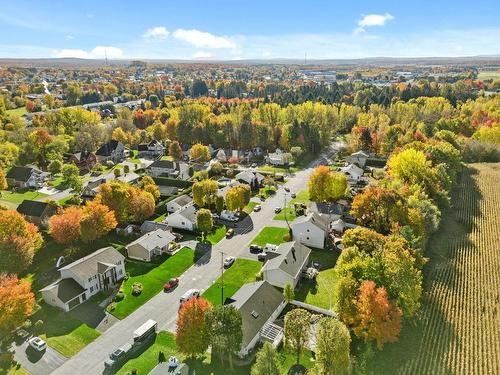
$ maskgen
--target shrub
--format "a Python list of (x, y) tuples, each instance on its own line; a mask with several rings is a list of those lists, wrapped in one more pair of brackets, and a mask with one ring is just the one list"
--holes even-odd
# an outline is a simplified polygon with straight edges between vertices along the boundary
[(123, 291), (121, 289), (116, 295), (114, 300), (117, 302), (122, 301), (125, 297), (125, 295)]
[(286, 242), (288, 242), (292, 240), (290, 235), (291, 234), (287, 233), (283, 236), (283, 240)]
[(107, 308), (108, 311), (112, 311), (116, 308), (117, 304), (116, 302), (113, 302), (109, 304)]
[(124, 281), (128, 280), (130, 277), (130, 273), (128, 272), (126, 272), (124, 277)]
[(23, 323), (22, 328), (26, 330), (30, 330), (32, 326), (32, 323), (30, 319), (25, 319), (27, 320)]
[(143, 290), (143, 284), (138, 282), (137, 282), (132, 285), (132, 295), (136, 296), (141, 294)]
[(33, 328), (35, 332), (39, 332), (41, 331), (44, 324), (43, 320), (38, 320), (34, 323)]
[(257, 281), (262, 281), (263, 277), (263, 273), (261, 271), (257, 273), (255, 279)]

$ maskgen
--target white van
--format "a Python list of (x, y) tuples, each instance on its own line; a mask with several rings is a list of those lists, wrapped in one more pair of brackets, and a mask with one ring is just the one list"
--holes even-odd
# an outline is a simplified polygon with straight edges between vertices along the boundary
[(267, 243), (264, 248), (264, 252), (276, 252), (278, 248), (278, 245)]
[(195, 298), (199, 297), (200, 293), (201, 292), (197, 289), (190, 289), (183, 294), (180, 299), (180, 303), (181, 305), (186, 302), (194, 298)]
[(223, 210), (220, 215), (220, 217), (221, 219), (229, 221), (234, 222), (238, 221), (238, 217), (234, 214), (236, 213), (227, 210)]

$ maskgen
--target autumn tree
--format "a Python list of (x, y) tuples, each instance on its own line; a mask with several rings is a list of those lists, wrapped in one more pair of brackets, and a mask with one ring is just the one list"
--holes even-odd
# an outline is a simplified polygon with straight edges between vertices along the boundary
[(249, 185), (245, 184), (241, 184), (233, 187), (229, 189), (229, 190), (226, 194), (225, 201), (227, 209), (231, 211), (242, 211), (249, 202), (250, 201), (251, 193)]
[(210, 311), (206, 315), (205, 321), (207, 325), (208, 334), (210, 338), (210, 342), (212, 349), (219, 357), (222, 363), (224, 362), (224, 358), (229, 358), (230, 367), (233, 369), (233, 362), (232, 357), (234, 353), (240, 350), (243, 338), (242, 323), (242, 319), (241, 312), (231, 305), (217, 305)]
[(295, 296), (293, 285), (290, 283), (286, 283), (283, 290), (283, 295), (285, 299), (288, 303), (294, 300)]
[(198, 143), (193, 145), (190, 151), (190, 160), (193, 162), (200, 163), (204, 163), (210, 160), (211, 157), (210, 154), (208, 147)]
[(107, 234), (117, 226), (117, 223), (114, 212), (110, 210), (107, 206), (95, 201), (89, 201), (83, 209), (82, 216), (80, 223), (80, 231), (81, 239), (85, 242), (91, 242)]
[(360, 227), (356, 227), (345, 231), (342, 240), (343, 247), (346, 248), (352, 247), (354, 246), (361, 250), (367, 254), (370, 254), (379, 249), (384, 245), (385, 241), (385, 237), (371, 229)]
[(206, 234), (212, 230), (213, 226), (213, 221), (212, 216), (210, 210), (201, 208), (197, 211), (196, 216), (196, 221), (197, 229), (202, 233), (203, 237), (204, 238), (205, 238)]
[(182, 156), (182, 149), (178, 141), (172, 141), (169, 146), (169, 155), (175, 160), (180, 160)]
[(334, 201), (343, 197), (347, 188), (347, 181), (345, 175), (340, 173), (332, 172), (328, 166), (320, 166), (315, 168), (311, 175), (308, 183), (308, 187), (310, 199), (316, 202), (329, 202)]
[(210, 342), (210, 338), (208, 332), (208, 328), (205, 322), (205, 317), (208, 311), (210, 311), (211, 307), (210, 303), (206, 300), (202, 298), (195, 298), (188, 301), (181, 306), (178, 315), (176, 333), (176, 341), (179, 351), (193, 358), (197, 355), (202, 354), (207, 350)]
[(138, 187), (143, 190), (150, 193), (157, 202), (160, 197), (160, 192), (159, 188), (151, 176), (143, 176), (139, 182)]
[(381, 286), (377, 288), (375, 282), (368, 280), (364, 280), (361, 284), (357, 301), (358, 320), (354, 328), (354, 332), (358, 337), (362, 338), (366, 341), (375, 340), (378, 349), (382, 349), (385, 343), (397, 341), (401, 327), (401, 320), (402, 314), (401, 310), (390, 301), (385, 288)]
[(80, 238), (80, 226), (83, 215), (81, 207), (71, 206), (60, 211), (49, 219), (48, 228), (49, 233), (56, 243), (64, 245), (72, 243)]
[(19, 280), (16, 276), (2, 273), (0, 275), (0, 337), (6, 338), (13, 330), (21, 325), (32, 313), (35, 302), (35, 297), (31, 290), (31, 285), (27, 280), (23, 279)]
[(321, 374), (328, 375), (345, 375), (349, 373), (350, 361), (350, 344), (351, 340), (349, 331), (345, 325), (336, 318), (327, 317), (320, 320), (316, 335), (316, 365), (319, 369)]
[[(8, 186), (5, 173), (3, 169), (1, 167), (0, 170), (0, 190), (6, 190)], [(1, 193), (0, 191), (0, 195), (1, 197)]]
[(209, 206), (215, 202), (217, 191), (218, 193), (218, 186), (217, 181), (206, 179), (193, 183), (192, 190), (193, 199), (194, 203), (200, 207), (205, 207)]
[(284, 324), (285, 345), (290, 349), (294, 351), (296, 355), (296, 364), (300, 363), (300, 357), (305, 346), (309, 340), (310, 332), (310, 314), (306, 310), (299, 308), (292, 310), (285, 315)]
[(280, 375), (281, 373), (280, 359), (278, 354), (276, 350), (272, 344), (268, 342), (265, 342), (261, 349), (257, 353), (255, 362), (251, 369), (251, 375)]
[(18, 273), (24, 271), (32, 263), (34, 255), (41, 247), (43, 243), (43, 239), (37, 228), (34, 224), (27, 222), (23, 216), (17, 212), (12, 210), (3, 210), (0, 215), (0, 272)]

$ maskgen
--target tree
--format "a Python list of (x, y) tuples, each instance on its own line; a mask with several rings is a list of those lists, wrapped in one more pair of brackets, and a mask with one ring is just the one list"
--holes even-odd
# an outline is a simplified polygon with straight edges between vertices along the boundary
[(295, 295), (294, 293), (294, 289), (291, 283), (286, 283), (283, 290), (283, 295), (285, 299), (287, 302), (288, 303), (294, 300)]
[(128, 174), (130, 172), (130, 168), (128, 164), (126, 164), (126, 166), (125, 164), (123, 168), (124, 174), (124, 175)]
[(384, 343), (397, 341), (401, 327), (401, 318), (402, 314), (401, 310), (392, 303), (389, 299), (385, 288), (381, 287), (377, 288), (375, 282), (368, 280), (364, 280), (361, 284), (356, 305), (358, 312), (358, 321), (354, 328), (354, 332), (358, 337), (362, 338), (366, 341), (375, 340), (379, 351), (383, 348)]
[(188, 301), (181, 306), (178, 315), (176, 333), (176, 341), (179, 351), (193, 358), (198, 354), (202, 354), (207, 350), (210, 340), (205, 322), (205, 316), (211, 309), (211, 304), (206, 300), (202, 298), (195, 298)]
[(48, 168), (49, 172), (53, 175), (57, 174), (62, 171), (61, 170), (63, 166), (63, 164), (61, 160), (55, 159), (56, 160), (52, 160), (48, 166)]
[(72, 189), (79, 184), (77, 182), (80, 178), (79, 173), (80, 173), (79, 169), (76, 165), (72, 164), (66, 164), (61, 168), (62, 180), (62, 184), (67, 187)]
[(310, 199), (317, 202), (325, 202), (337, 200), (344, 196), (347, 186), (347, 181), (345, 175), (332, 172), (328, 166), (320, 166), (315, 168), (310, 177), (308, 184)]
[[(1, 167), (0, 170), (0, 190), (6, 190), (8, 186), (5, 173), (3, 169)], [(1, 192), (0, 194), (1, 196)]]
[(81, 239), (85, 242), (91, 242), (107, 234), (117, 226), (117, 223), (114, 212), (112, 211), (106, 206), (98, 202), (89, 201), (83, 209), (82, 216), (80, 223), (80, 231)]
[(61, 211), (49, 219), (48, 231), (52, 238), (59, 244), (66, 245), (71, 243), (80, 238), (80, 225), (82, 218), (82, 209), (75, 206), (71, 206)]
[(138, 185), (139, 188), (150, 193), (157, 202), (160, 197), (160, 192), (159, 188), (156, 184), (152, 177), (148, 176), (143, 176), (140, 181)]
[(4, 171), (9, 169), (17, 162), (19, 155), (19, 148), (16, 144), (9, 142), (2, 141), (0, 144), (0, 166)]
[(178, 141), (172, 141), (169, 146), (169, 154), (174, 160), (178, 160), (181, 159), (182, 155), (182, 149)]
[(19, 280), (16, 276), (2, 273), (0, 276), (0, 337), (6, 338), (13, 330), (21, 325), (32, 313), (35, 302), (35, 297), (31, 290), (31, 285), (27, 280), (23, 279)]
[(213, 226), (213, 221), (212, 216), (210, 210), (201, 208), (203, 209), (198, 210), (196, 215), (197, 223), (197, 228), (201, 233), (202, 231), (203, 238), (205, 237), (206, 233), (210, 232), (212, 230)]
[(224, 197), (220, 195), (218, 195), (216, 196), (215, 205), (216, 206), (215, 208), (218, 214), (222, 213), (221, 212), (224, 208)]
[(206, 320), (208, 334), (210, 338), (210, 343), (212, 347), (212, 351), (216, 353), (220, 358), (223, 364), (225, 355), (229, 358), (230, 368), (233, 369), (232, 355), (235, 351), (239, 351), (243, 339), (242, 324), (242, 319), (241, 312), (231, 305), (218, 305), (206, 314), (205, 322)]
[(284, 326), (285, 345), (295, 352), (296, 356), (296, 364), (300, 363), (300, 357), (305, 346), (309, 340), (310, 330), (310, 313), (303, 309), (298, 308), (289, 312), (285, 315)]
[(43, 239), (37, 228), (34, 224), (27, 222), (23, 216), (17, 212), (12, 210), (3, 210), (0, 215), (0, 272), (18, 273), (24, 271), (32, 263), (34, 255), (41, 247), (43, 243)]
[(190, 151), (190, 158), (192, 162), (200, 163), (204, 163), (210, 160), (211, 157), (210, 154), (208, 147), (198, 143), (193, 145)]
[(328, 375), (343, 375), (348, 374), (350, 363), (350, 344), (351, 340), (349, 331), (345, 325), (335, 318), (328, 317), (320, 320), (316, 335), (316, 366), (318, 366), (321, 374)]
[(218, 190), (218, 186), (217, 181), (205, 179), (200, 181), (193, 184), (192, 190), (193, 200), (195, 204), (201, 207), (205, 207), (210, 205), (214, 203)]
[(251, 367), (251, 375), (281, 375), (281, 369), (279, 356), (274, 347), (271, 343), (265, 342), (261, 349), (257, 352), (255, 364)]
[(251, 195), (250, 186), (246, 184), (243, 184), (232, 187), (229, 190), (226, 194), (225, 201), (227, 209), (231, 211), (239, 211), (243, 210), (245, 206), (249, 203)]
[(121, 169), (117, 167), (117, 169), (116, 167), (113, 171), (113, 175), (114, 173), (115, 178), (117, 178), (121, 176)]

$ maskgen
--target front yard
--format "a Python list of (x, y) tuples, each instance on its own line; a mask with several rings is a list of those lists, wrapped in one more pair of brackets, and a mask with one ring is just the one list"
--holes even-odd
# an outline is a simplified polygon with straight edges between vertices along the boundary
[(252, 244), (256, 244), (260, 246), (264, 246), (268, 243), (274, 244), (278, 245), (285, 242), (284, 236), (288, 235), (288, 229), (279, 227), (264, 227), (259, 233), (251, 242)]
[[(224, 299), (230, 297), (243, 285), (247, 283), (254, 282), (256, 274), (260, 271), (262, 265), (260, 262), (246, 259), (236, 259), (233, 265), (224, 272)], [(201, 295), (214, 305), (221, 304), (221, 278), (219, 278)]]
[(211, 232), (206, 236), (205, 241), (209, 242), (213, 245), (217, 244), (219, 241), (223, 239), (227, 231), (226, 225), (222, 225), (224, 226), (217, 227)]
[[(195, 261), (195, 251), (189, 248), (185, 247), (174, 255), (169, 257), (160, 264), (134, 261), (126, 260), (126, 271), (130, 276), (127, 280), (123, 282), (121, 287), (126, 298), (116, 303), (114, 309), (110, 308), (110, 312), (119, 319), (123, 319), (158, 293), (162, 291), (164, 285), (170, 278), (179, 276), (187, 270)], [(144, 286), (142, 293), (136, 296), (132, 295), (132, 285), (135, 283), (140, 283)]]
[(23, 200), (35, 200), (35, 199), (47, 197), (47, 195), (36, 191), (27, 190), (22, 192), (1, 191), (0, 202), (3, 201), (19, 205)]
[[(294, 206), (296, 204), (303, 204), (307, 206), (310, 202), (308, 190), (303, 190), (297, 193), (296, 192), (296, 197), (290, 200), (290, 203), (278, 214), (274, 218), (274, 220), (284, 220), (293, 221), (297, 217)], [(284, 217), (286, 213), (286, 218)]]

